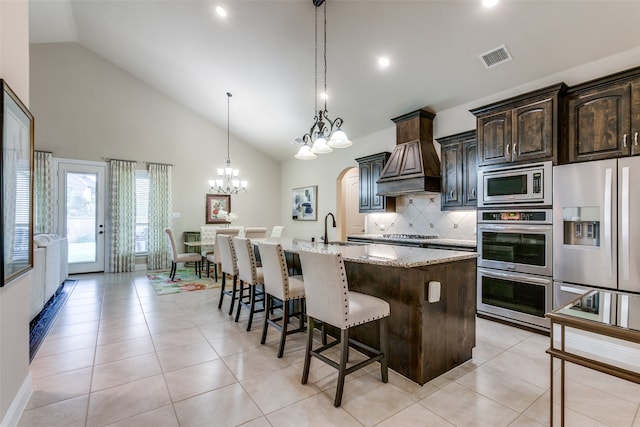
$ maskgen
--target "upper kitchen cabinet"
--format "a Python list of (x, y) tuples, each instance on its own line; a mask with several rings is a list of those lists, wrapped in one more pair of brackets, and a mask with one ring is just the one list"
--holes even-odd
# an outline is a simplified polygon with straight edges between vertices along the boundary
[(385, 152), (376, 154), (356, 159), (359, 165), (359, 213), (387, 212), (395, 212), (395, 197), (389, 197), (378, 195), (377, 182), (386, 163), (391, 153)]
[(473, 130), (437, 139), (441, 146), (442, 184), (441, 205), (443, 210), (474, 208), (477, 202), (477, 154), (476, 131)]
[(640, 131), (640, 68), (636, 68), (585, 83), (570, 89), (568, 93), (567, 148), (564, 156), (567, 163), (611, 158), (640, 154), (640, 144), (638, 132)]
[(477, 117), (477, 136), (478, 166), (494, 165), (515, 162), (521, 163), (535, 161), (552, 160), (556, 162), (558, 155), (558, 131), (563, 109), (563, 96), (566, 89), (566, 85), (562, 83), (475, 109), (470, 111)]

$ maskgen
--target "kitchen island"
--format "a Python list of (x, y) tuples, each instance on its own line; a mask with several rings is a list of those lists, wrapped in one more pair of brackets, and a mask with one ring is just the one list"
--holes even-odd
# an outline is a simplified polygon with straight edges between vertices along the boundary
[[(476, 253), (470, 252), (419, 248), (377, 244), (324, 244), (285, 238), (260, 240), (281, 243), (292, 268), (299, 270), (298, 250), (309, 249), (341, 253), (345, 262), (350, 290), (369, 294), (383, 299), (390, 304), (391, 314), (388, 322), (389, 344), (388, 367), (421, 385), (470, 359), (475, 342), (476, 285)], [(351, 333), (352, 337), (375, 348), (379, 345), (378, 326), (374, 323), (356, 327)], [(430, 282), (439, 282), (440, 296), (435, 298), (436, 290), (429, 292)], [(439, 285), (431, 285), (432, 290)]]

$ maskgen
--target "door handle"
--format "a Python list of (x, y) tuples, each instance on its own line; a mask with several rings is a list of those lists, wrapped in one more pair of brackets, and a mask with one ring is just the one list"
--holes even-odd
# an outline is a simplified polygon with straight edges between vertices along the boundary
[(626, 166), (622, 168), (621, 199), (621, 230), (620, 237), (622, 241), (621, 244), (622, 279), (629, 280), (630, 274), (630, 238), (629, 234), (630, 230), (630, 201), (629, 197), (630, 183), (630, 168)]
[(634, 135), (634, 145), (637, 146), (638, 144), (638, 132), (636, 131)]
[(626, 132), (623, 136), (623, 147), (626, 148), (627, 146), (627, 136)]
[(453, 199), (454, 195), (454, 191), (452, 189), (450, 192), (450, 199)]
[(506, 148), (506, 156), (509, 157), (510, 157), (510, 145), (511, 144), (507, 143)]
[(613, 277), (612, 252), (612, 176), (612, 168), (606, 168), (605, 173), (605, 182), (603, 206), (603, 216), (604, 228), (603, 232), (605, 257), (607, 277)]
[(473, 188), (472, 187), (471, 192), (472, 197), (474, 197), (475, 199), (476, 195), (476, 190), (477, 189)]
[(517, 142), (514, 142), (513, 145), (513, 151), (512, 149), (513, 156), (516, 156), (516, 152)]

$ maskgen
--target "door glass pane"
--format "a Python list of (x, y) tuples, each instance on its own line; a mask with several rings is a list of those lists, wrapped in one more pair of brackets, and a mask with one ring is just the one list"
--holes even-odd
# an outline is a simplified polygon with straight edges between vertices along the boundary
[(527, 177), (527, 174), (517, 175), (495, 178), (487, 178), (486, 191), (488, 196), (501, 196), (521, 194), (527, 194)]
[(92, 173), (83, 173), (67, 172), (66, 177), (66, 230), (69, 247), (68, 254), (69, 263), (90, 262), (96, 261), (96, 232), (97, 228), (96, 211), (96, 189), (97, 175)]
[(484, 276), (482, 278), (482, 303), (540, 317), (544, 317), (545, 313), (546, 290), (545, 286), (517, 282)]
[(537, 234), (510, 232), (485, 232), (482, 233), (482, 258), (489, 260), (540, 266), (545, 266), (546, 236), (543, 234)]

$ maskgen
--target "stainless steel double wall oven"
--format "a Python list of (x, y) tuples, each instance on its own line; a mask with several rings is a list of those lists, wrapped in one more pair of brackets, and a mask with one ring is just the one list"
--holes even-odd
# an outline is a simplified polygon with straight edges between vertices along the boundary
[(478, 286), (478, 313), (539, 329), (549, 329), (549, 323), (544, 314), (552, 309), (553, 224), (552, 197), (552, 162), (542, 162), (537, 164), (480, 169), (478, 173), (479, 201), (477, 234), (479, 255), (477, 280)]

